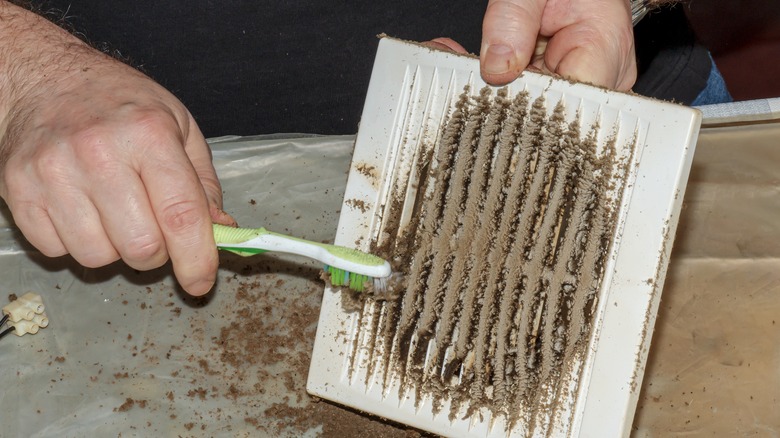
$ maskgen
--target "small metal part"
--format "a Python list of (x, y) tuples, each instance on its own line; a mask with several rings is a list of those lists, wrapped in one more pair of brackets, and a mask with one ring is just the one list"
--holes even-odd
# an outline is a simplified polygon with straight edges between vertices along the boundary
[(631, 0), (630, 2), (632, 17), (632, 24), (635, 26), (638, 22), (642, 20), (649, 11), (648, 0)]
[[(16, 330), (15, 329), (14, 327), (10, 327), (5, 330), (1, 332), (0, 333), (0, 339), (1, 339), (5, 336), (12, 331)], [(0, 319), (0, 328), (9, 319), (9, 315), (7, 314)]]

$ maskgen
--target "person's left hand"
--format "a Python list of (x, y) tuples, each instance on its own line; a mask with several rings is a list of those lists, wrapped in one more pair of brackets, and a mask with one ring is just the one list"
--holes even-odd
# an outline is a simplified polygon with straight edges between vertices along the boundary
[(480, 54), (482, 78), (492, 85), (503, 85), (517, 78), (523, 70), (531, 66), (546, 72), (558, 74), (566, 78), (624, 91), (632, 87), (636, 79), (637, 71), (630, 9), (626, 0), (490, 0), (483, 21), (482, 49)]

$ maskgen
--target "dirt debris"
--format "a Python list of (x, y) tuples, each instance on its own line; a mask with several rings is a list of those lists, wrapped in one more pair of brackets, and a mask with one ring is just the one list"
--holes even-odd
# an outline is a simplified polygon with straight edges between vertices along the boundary
[[(247, 276), (234, 276), (231, 283), (236, 286), (235, 299), (226, 311), (229, 315), (215, 337), (200, 339), (199, 330), (196, 326), (189, 342), (202, 342), (206, 348), (201, 355), (188, 354), (188, 364), (180, 375), (189, 375), (191, 387), (182, 394), (196, 406), (206, 406), (213, 400), (226, 400), (245, 407), (242, 417), (231, 416), (232, 432), (249, 429), (262, 436), (297, 436), (315, 430), (318, 436), (331, 437), (368, 435), (382, 437), (408, 437), (419, 436), (418, 432), (323, 401), (308, 395), (305, 387), (319, 312), (318, 302), (323, 292), (322, 283), (315, 278), (297, 284), (295, 294), (274, 294), (271, 290), (285, 287), (285, 280), (269, 275), (254, 276), (250, 271)], [(183, 425), (186, 430), (197, 430), (208, 417), (221, 418), (227, 414), (212, 409), (206, 412), (195, 409), (194, 418), (205, 418), (199, 422), (189, 422)], [(170, 391), (163, 394), (163, 399), (172, 405), (177, 402), (174, 393)], [(277, 397), (285, 393), (282, 399), (265, 408), (256, 408), (268, 404), (269, 397)], [(219, 379), (219, 386), (204, 386), (203, 381)], [(171, 348), (170, 355), (182, 354), (178, 348)], [(138, 403), (129, 403), (124, 408), (138, 407)], [(284, 390), (271, 389), (280, 384)], [(301, 299), (301, 295), (315, 299)]]
[[(525, 91), (511, 97), (505, 88), (494, 94), (487, 87), (474, 96), (467, 88), (453, 109), (436, 145), (423, 145), (416, 151), (399, 151), (407, 159), (394, 179), (383, 229), (372, 247), (406, 277), (394, 299), (367, 301), (359, 311), (359, 332), (350, 351), (370, 351), (364, 363), (353, 356), (350, 369), (367, 368), (367, 380), (379, 377), (387, 384), (398, 382), (418, 400), (431, 397), (436, 412), (449, 402), (451, 419), (487, 412), (504, 418), (510, 427), (523, 422), (523, 429), (544, 433), (551, 417), (559, 414), (556, 400), (569, 396), (581, 369), (581, 358), (590, 336), (591, 319), (617, 223), (616, 212), (635, 144), (623, 145), (619, 154), (614, 139), (597, 144), (599, 130), (616, 127), (583, 126), (578, 114), (571, 118), (563, 102), (546, 102), (543, 96), (532, 100)], [(409, 187), (417, 187), (416, 195), (410, 198)], [(357, 345), (360, 339), (367, 339), (368, 345)]]

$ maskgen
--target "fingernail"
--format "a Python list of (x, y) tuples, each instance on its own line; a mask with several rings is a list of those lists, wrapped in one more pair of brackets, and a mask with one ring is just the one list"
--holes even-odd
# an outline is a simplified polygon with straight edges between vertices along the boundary
[(212, 221), (219, 224), (223, 225), (236, 227), (238, 225), (235, 219), (229, 214), (223, 210), (213, 206), (210, 209), (210, 213)]
[(513, 49), (508, 46), (500, 44), (494, 44), (487, 47), (482, 60), (482, 67), (484, 72), (490, 74), (503, 74), (508, 72), (513, 69), (513, 65), (515, 62), (515, 54)]

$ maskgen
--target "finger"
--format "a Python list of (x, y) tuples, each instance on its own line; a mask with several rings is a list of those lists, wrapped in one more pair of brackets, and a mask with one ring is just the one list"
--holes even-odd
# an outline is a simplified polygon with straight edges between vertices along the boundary
[(68, 253), (52, 223), (46, 210), (37, 205), (29, 204), (23, 207), (18, 204), (12, 204), (9, 200), (9, 207), (13, 213), (14, 221), (17, 226), (28, 241), (44, 255), (48, 257), (57, 257), (62, 256)]
[[(46, 256), (56, 257), (69, 253), (82, 265), (91, 268), (103, 266), (120, 259), (104, 231), (97, 211), (77, 178), (71, 171), (76, 167), (64, 157), (48, 151), (40, 154), (38, 161), (32, 165), (24, 165), (15, 161), (8, 161), (12, 169), (17, 169), (8, 179), (7, 188), (9, 204), (17, 225), (30, 242)], [(65, 163), (60, 171), (53, 170), (50, 164), (54, 161)]]
[(526, 1), (522, 0), (490, 0), (483, 20), (482, 41), (480, 56), (481, 75), (486, 82), (495, 85), (503, 85), (517, 78), (529, 63), (535, 48), (545, 2), (541, 0)]
[(440, 50), (448, 51), (459, 54), (468, 54), (467, 50), (460, 44), (450, 38), (443, 37), (439, 37), (429, 41), (422, 43), (423, 45)]
[[(165, 241), (168, 253), (173, 263), (174, 272), (181, 286), (191, 295), (202, 295), (208, 292), (214, 284), (218, 262), (216, 246), (214, 242), (208, 202), (221, 202), (221, 191), (218, 197), (214, 190), (220, 191), (215, 175), (208, 183), (210, 201), (192, 162), (180, 145), (182, 140), (170, 135), (170, 131), (161, 130), (154, 138), (159, 139), (158, 147), (145, 156), (145, 160), (139, 168), (142, 181), (147, 190), (153, 211)], [(188, 142), (186, 146), (188, 153), (198, 149), (197, 145)], [(203, 163), (199, 161), (199, 171), (203, 172)], [(202, 137), (190, 141), (205, 142)]]
[(16, 157), (10, 157), (6, 163), (2, 173), (3, 177), (0, 187), (0, 195), (6, 202), (12, 214), (14, 222), (28, 241), (43, 254), (49, 257), (58, 257), (68, 253), (58, 235), (49, 217), (46, 207), (45, 200), (40, 190), (41, 184), (31, 176), (32, 166), (25, 165)]
[(568, 52), (560, 61), (554, 71), (564, 77), (575, 80), (622, 91), (628, 91), (634, 84), (637, 72), (635, 62), (625, 66), (607, 62), (595, 62), (606, 57), (586, 48), (581, 47)]
[[(134, 159), (128, 148), (108, 147), (107, 139), (121, 139), (115, 144), (130, 145), (139, 145), (138, 140), (133, 134), (137, 131), (130, 129), (115, 131), (93, 128), (87, 134), (81, 133), (76, 137), (80, 142), (73, 148), (76, 158), (71, 166), (78, 169), (77, 175), (84, 179), (83, 188), (96, 212), (98, 225), (118, 255), (132, 268), (144, 271), (156, 268), (164, 264), (168, 257), (162, 233), (159, 228), (144, 186), (134, 166)], [(73, 176), (70, 181), (77, 180)]]
[(158, 225), (144, 186), (136, 171), (129, 167), (121, 166), (109, 175), (104, 173), (96, 177), (92, 199), (99, 212), (102, 224), (110, 240), (125, 263), (136, 270), (147, 271), (161, 266), (169, 259), (163, 235)]
[[(567, 78), (609, 88), (629, 90), (636, 78), (636, 62), (633, 43), (633, 33), (628, 13), (616, 15), (620, 11), (602, 17), (600, 21), (594, 20), (587, 23), (574, 23), (558, 31), (550, 40), (544, 53), (544, 68)], [(623, 25), (617, 24), (622, 20)]]
[(228, 226), (237, 227), (238, 225), (237, 221), (229, 214), (223, 210), (212, 206), (210, 206), (210, 215), (213, 222), (219, 224)]
[(119, 260), (120, 256), (113, 246), (102, 225), (98, 211), (91, 201), (81, 189), (65, 195), (61, 191), (58, 195), (57, 202), (49, 207), (48, 214), (59, 238), (69, 253), (82, 265), (89, 268), (97, 268)]

